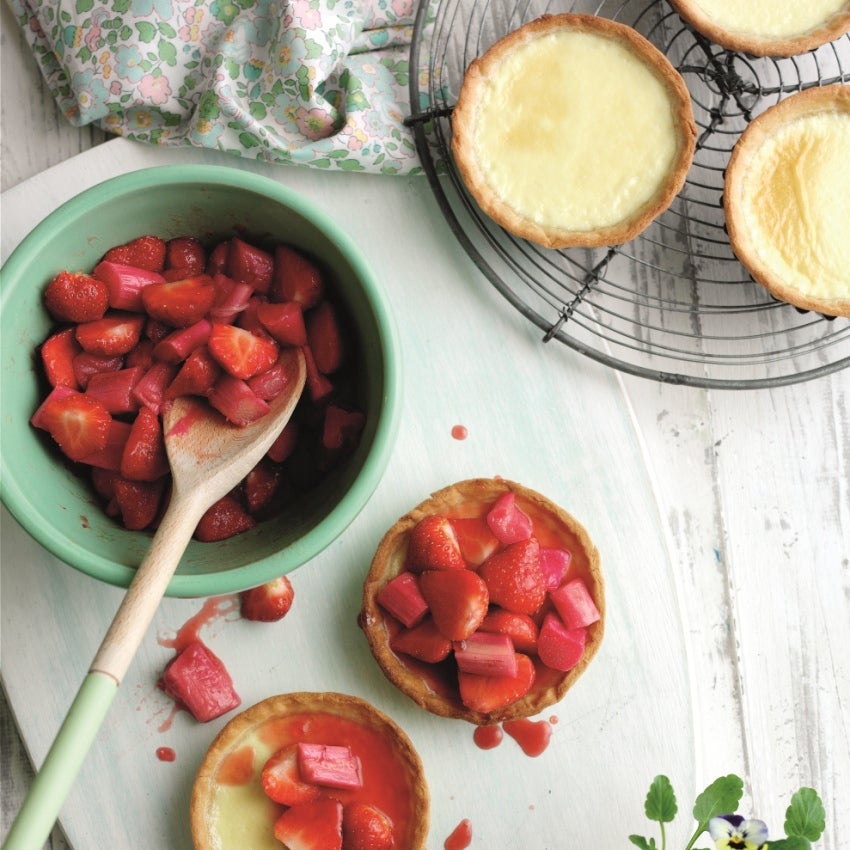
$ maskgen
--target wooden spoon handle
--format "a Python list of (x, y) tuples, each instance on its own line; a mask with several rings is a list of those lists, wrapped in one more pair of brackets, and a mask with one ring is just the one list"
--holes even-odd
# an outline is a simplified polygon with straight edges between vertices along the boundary
[(204, 510), (203, 500), (191, 497), (180, 499), (175, 495), (127, 592), (103, 640), (90, 668), (90, 673), (100, 673), (111, 677), (117, 684), (121, 682), (141, 642)]

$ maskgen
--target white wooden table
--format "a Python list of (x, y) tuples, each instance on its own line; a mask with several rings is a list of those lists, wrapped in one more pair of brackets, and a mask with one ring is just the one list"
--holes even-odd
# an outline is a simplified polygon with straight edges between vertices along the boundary
[[(396, 452), (374, 498), (339, 542), (293, 576), (298, 604), (273, 633), (285, 652), (311, 653), (310, 626), (329, 599), (340, 617), (327, 639), (350, 649), (318, 671), (248, 660), (258, 634), (241, 621), (219, 622), (206, 637), (239, 671), (245, 705), (283, 689), (345, 689), (370, 697), (404, 724), (425, 755), (433, 799), (432, 849), (439, 847), (462, 816), (473, 821), (474, 847), (528, 848), (575, 846), (626, 847), (628, 833), (650, 834), (642, 799), (653, 776), (665, 772), (675, 784), (681, 813), (669, 833), (671, 848), (685, 845), (693, 795), (718, 776), (734, 771), (746, 780), (741, 812), (764, 819), (778, 834), (791, 793), (802, 785), (817, 788), (827, 808), (827, 830), (818, 846), (838, 850), (850, 832), (850, 531), (850, 374), (845, 372), (785, 388), (734, 392), (677, 387), (619, 375), (562, 347), (540, 349), (539, 334), (492, 290), (453, 240), (423, 179), (372, 178), (250, 165), (312, 197), (356, 237), (382, 278), (405, 345), (405, 408)], [(558, 706), (550, 751), (533, 761), (504, 745), (492, 754), (475, 749), (467, 728), (422, 715), (377, 674), (353, 621), (360, 578), (383, 529), (428, 492), (460, 477), (500, 473), (547, 492), (586, 522), (602, 551), (609, 588), (610, 626), (603, 651), (579, 686)], [(2, 706), (2, 830), (4, 836), (32, 775), (27, 753), (40, 760), (116, 603), (119, 591), (93, 583), (49, 558), (3, 513), (2, 673), (6, 692)], [(68, 840), (56, 829), (48, 847), (99, 850), (103, 846), (189, 850), (184, 810), (193, 768), (215, 731), (178, 717), (169, 733), (156, 731), (169, 709), (152, 684), (167, 655), (155, 638), (197, 613), (199, 600), (166, 600), (104, 730), (106, 752), (93, 752), (61, 816)], [(2, 5), (2, 170), (4, 242), (23, 236), (23, 223), (85, 186), (127, 169), (204, 154), (145, 149), (67, 126), (56, 111), (6, 5)], [(464, 363), (459, 349), (442, 350), (434, 310), (450, 301), (469, 318), (469, 335), (483, 361), (508, 351), (524, 377), (485, 404), (487, 363)], [(501, 796), (483, 799), (457, 781), (457, 774), (503, 777)], [(422, 391), (435, 366), (456, 371), (456, 382), (437, 400)], [(166, 767), (151, 756), (156, 746), (176, 746), (179, 761)], [(77, 616), (56, 616), (62, 598), (80, 603)], [(122, 829), (142, 818), (148, 831), (129, 841)], [(139, 780), (116, 792), (113, 786), (134, 766)], [(470, 430), (463, 443), (449, 437), (455, 423)], [(130, 739), (140, 743), (128, 753), (114, 749)], [(428, 268), (427, 287), (410, 270)], [(557, 831), (568, 815), (571, 831)]]

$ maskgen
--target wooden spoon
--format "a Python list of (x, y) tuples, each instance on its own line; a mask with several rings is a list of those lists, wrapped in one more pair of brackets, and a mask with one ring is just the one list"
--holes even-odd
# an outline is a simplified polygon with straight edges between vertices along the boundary
[(271, 404), (270, 412), (245, 428), (234, 427), (210, 412), (205, 402), (188, 397), (175, 400), (163, 416), (166, 448), (173, 478), (171, 501), (145, 557), (129, 587), (86, 676), (3, 844), (3, 850), (42, 850), (63, 803), (160, 602), (199, 521), (208, 508), (227, 493), (259, 462), (290, 418), (303, 390), (306, 374), (304, 355), (298, 348), (282, 355), (289, 379), (283, 391)]

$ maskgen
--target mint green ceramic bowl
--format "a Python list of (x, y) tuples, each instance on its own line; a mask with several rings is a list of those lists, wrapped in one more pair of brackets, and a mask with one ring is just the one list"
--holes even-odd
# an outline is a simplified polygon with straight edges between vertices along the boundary
[(148, 548), (151, 535), (124, 530), (102, 512), (87, 485), (60, 462), (46, 439), (27, 422), (45, 392), (38, 378), (37, 348), (52, 326), (42, 304), (42, 291), (53, 275), (63, 268), (91, 269), (108, 248), (149, 232), (167, 238), (183, 234), (202, 236), (214, 242), (235, 232), (295, 244), (319, 260), (337, 295), (346, 305), (359, 335), (361, 385), (358, 392), (368, 423), (356, 453), (296, 507), (248, 532), (221, 543), (191, 543), (167, 591), (171, 596), (203, 596), (234, 592), (264, 582), (304, 564), (337, 538), (367, 503), (387, 465), (399, 417), (398, 343), (393, 322), (374, 276), (355, 244), (328, 216), (305, 199), (272, 180), (226, 166), (165, 166), (138, 171), (103, 182), (68, 201), (34, 228), (3, 266), (0, 293), (0, 425), (0, 497), (23, 528), (56, 557), (86, 574), (117, 586), (127, 586)]

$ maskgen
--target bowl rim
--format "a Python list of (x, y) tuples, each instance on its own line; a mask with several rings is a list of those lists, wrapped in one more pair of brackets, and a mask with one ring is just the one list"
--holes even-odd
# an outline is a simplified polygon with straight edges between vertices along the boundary
[[(291, 545), (249, 563), (217, 572), (202, 574), (175, 574), (167, 585), (166, 596), (197, 597), (234, 593), (285, 574), (310, 561), (334, 541), (359, 514), (375, 490), (387, 466), (399, 424), (401, 405), (400, 383), (401, 353), (397, 328), (376, 275), (360, 248), (332, 217), (311, 200), (271, 178), (227, 165), (154, 165), (109, 178), (74, 195), (38, 222), (15, 248), (1, 268), (3, 279), (15, 281), (31, 255), (45, 245), (51, 231), (97, 207), (106, 196), (153, 187), (160, 189), (189, 184), (201, 184), (263, 195), (293, 210), (332, 240), (356, 273), (374, 317), (380, 345), (384, 353), (381, 404), (370, 449), (357, 476), (330, 512)], [(8, 469), (5, 451), (0, 451), (0, 499), (13, 517), (36, 542), (67, 565), (113, 586), (128, 587), (137, 569), (89, 552), (84, 546), (69, 539), (43, 533), (43, 521)], [(0, 312), (5, 313), (11, 285), (0, 288)]]

